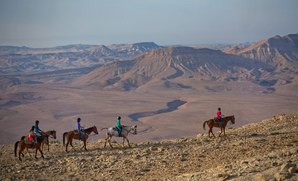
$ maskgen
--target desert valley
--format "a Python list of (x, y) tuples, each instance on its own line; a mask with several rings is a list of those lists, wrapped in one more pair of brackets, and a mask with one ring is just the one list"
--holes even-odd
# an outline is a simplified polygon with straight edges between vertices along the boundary
[[(0, 122), (2, 130), (0, 132), (0, 144), (8, 144), (19, 140), (21, 136), (27, 134), (35, 120), (39, 120), (41, 128), (45, 130), (56, 129), (58, 140), (62, 139), (63, 132), (75, 129), (77, 116), (82, 118), (82, 124), (85, 128), (95, 125), (98, 129), (113, 126), (118, 115), (122, 116), (124, 125), (138, 125), (138, 135), (131, 136), (131, 142), (149, 141), (195, 135), (204, 132), (202, 125), (205, 120), (213, 118), (218, 107), (221, 107), (224, 115), (236, 115), (236, 124), (228, 127), (236, 127), (267, 118), (280, 113), (292, 113), (298, 111), (298, 34), (291, 34), (284, 36), (275, 36), (255, 43), (231, 46), (160, 46), (152, 42), (148, 42), (132, 44), (94, 45), (72, 45), (49, 48), (35, 48), (0, 46)], [(105, 138), (105, 132), (100, 131), (99, 135), (92, 135), (91, 140), (99, 140)]]

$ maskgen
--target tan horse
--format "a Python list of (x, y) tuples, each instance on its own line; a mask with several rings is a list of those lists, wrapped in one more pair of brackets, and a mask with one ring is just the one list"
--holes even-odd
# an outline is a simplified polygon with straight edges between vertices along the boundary
[(101, 130), (107, 129), (107, 138), (106, 136), (104, 147), (106, 147), (106, 143), (108, 142), (111, 148), (113, 148), (111, 144), (111, 138), (114, 136), (119, 137), (123, 137), (123, 148), (124, 146), (125, 139), (127, 142), (129, 147), (131, 147), (131, 146), (127, 137), (128, 137), (128, 134), (131, 133), (135, 135), (137, 134), (137, 125), (133, 125), (135, 126), (122, 126), (122, 132), (120, 136), (118, 132), (115, 128), (112, 127), (108, 128), (102, 128)]
[(15, 144), (14, 149), (15, 153), (15, 157), (17, 157), (17, 147), (19, 146), (20, 148), (18, 156), (19, 156), (19, 160), (22, 161), (21, 158), (21, 154), (24, 158), (24, 154), (22, 153), (26, 148), (29, 149), (36, 149), (35, 156), (36, 160), (37, 158), (37, 150), (38, 152), (38, 149), (41, 154), (42, 158), (44, 158), (43, 153), (41, 149), (41, 145), (44, 140), (45, 137), (43, 135), (37, 139), (37, 143), (29, 143), (31, 144), (26, 143), (26, 136), (23, 136), (19, 142), (18, 140)]
[(233, 125), (235, 123), (235, 119), (234, 115), (230, 116), (227, 116), (221, 119), (221, 122), (215, 122), (214, 119), (210, 119), (204, 122), (203, 125), (204, 131), (206, 122), (209, 128), (209, 130), (208, 134), (210, 138), (210, 132), (215, 138), (215, 135), (213, 133), (212, 128), (215, 127), (221, 128), (221, 133), (220, 131), (219, 137), (223, 132), (225, 136), (225, 128), (229, 120), (230, 121), (231, 121)]
[(88, 128), (84, 130), (84, 134), (82, 139), (80, 139), (80, 135), (78, 131), (77, 130), (66, 132), (63, 134), (63, 144), (65, 147), (65, 137), (67, 137), (66, 150), (66, 152), (68, 152), (67, 147), (68, 149), (68, 144), (70, 144), (74, 150), (74, 148), (72, 144), (72, 140), (75, 139), (80, 140), (84, 142), (84, 144), (82, 148), (86, 148), (85, 149), (87, 152), (86, 143), (86, 142), (88, 138), (90, 133), (93, 132), (96, 134), (98, 134), (98, 132), (96, 126), (94, 126), (89, 128)]

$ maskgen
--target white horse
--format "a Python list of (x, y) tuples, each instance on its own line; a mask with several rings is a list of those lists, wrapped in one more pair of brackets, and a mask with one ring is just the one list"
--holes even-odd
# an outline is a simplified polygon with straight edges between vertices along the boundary
[(122, 131), (120, 136), (116, 128), (111, 127), (109, 128), (102, 128), (101, 130), (107, 129), (107, 138), (105, 139), (105, 143), (104, 147), (106, 147), (106, 145), (107, 141), (108, 141), (111, 148), (113, 148), (111, 144), (111, 138), (114, 136), (119, 137), (123, 137), (123, 146), (124, 148), (124, 144), (125, 140), (126, 140), (130, 148), (131, 146), (127, 137), (129, 133), (135, 134), (136, 136), (137, 132), (137, 125), (133, 125), (135, 126), (122, 126)]

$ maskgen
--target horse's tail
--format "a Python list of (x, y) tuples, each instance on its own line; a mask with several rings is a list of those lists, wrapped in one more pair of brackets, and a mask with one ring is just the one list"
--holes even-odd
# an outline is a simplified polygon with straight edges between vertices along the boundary
[(205, 121), (203, 124), (203, 129), (206, 130), (205, 127), (205, 126), (208, 121)]
[(109, 130), (107, 129), (109, 128), (102, 128), (101, 131), (105, 129)]
[(16, 158), (17, 156), (17, 148), (20, 141), (17, 141), (15, 144), (14, 148), (15, 156)]
[(67, 132), (66, 132), (64, 133), (63, 134), (63, 146), (65, 146), (65, 137), (67, 134)]

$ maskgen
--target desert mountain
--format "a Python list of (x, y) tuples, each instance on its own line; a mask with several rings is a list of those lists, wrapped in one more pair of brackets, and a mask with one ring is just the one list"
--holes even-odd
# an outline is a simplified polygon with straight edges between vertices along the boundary
[(225, 50), (226, 54), (227, 53), (243, 56), (242, 57), (258, 60), (264, 63), (269, 64), (273, 66), (278, 70), (282, 70), (284, 71), (288, 70), (292, 71), (297, 72), (298, 66), (298, 33), (296, 34), (290, 34), (282, 37), (278, 35), (268, 39), (260, 41), (248, 47), (238, 47), (238, 46)]
[(141, 53), (147, 52), (154, 49), (158, 49), (162, 47), (158, 45), (153, 42), (139, 42), (141, 43), (127, 44), (115, 44), (108, 46), (111, 50), (115, 51), (120, 55), (118, 56), (128, 57), (140, 54)]
[(115, 87), (127, 90), (135, 89), (153, 80), (164, 82), (171, 80), (182, 78), (192, 79), (193, 78), (205, 80), (252, 80), (257, 78), (269, 71), (271, 67), (261, 62), (233, 55), (226, 54), (218, 50), (206, 49), (196, 49), (188, 47), (172, 47), (170, 48), (161, 48), (145, 53), (131, 61), (121, 61), (105, 65), (76, 80), (74, 83), (91, 85), (99, 87)]

